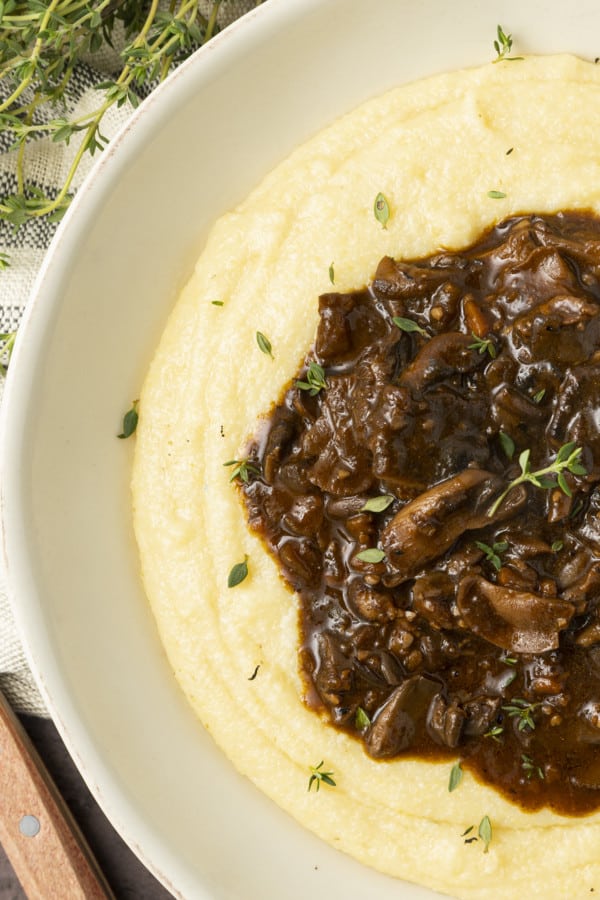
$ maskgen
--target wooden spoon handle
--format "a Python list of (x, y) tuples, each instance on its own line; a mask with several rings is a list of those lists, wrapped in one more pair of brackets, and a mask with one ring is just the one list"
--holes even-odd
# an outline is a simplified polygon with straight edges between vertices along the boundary
[(24, 729), (0, 692), (0, 841), (28, 898), (68, 898), (72, 900), (97, 900), (114, 897), (73, 817), (60, 796)]

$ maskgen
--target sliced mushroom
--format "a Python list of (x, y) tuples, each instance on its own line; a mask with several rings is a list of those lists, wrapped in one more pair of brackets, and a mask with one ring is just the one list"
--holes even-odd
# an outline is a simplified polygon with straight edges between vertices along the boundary
[(445, 332), (434, 337), (423, 345), (412, 362), (406, 367), (398, 383), (403, 387), (407, 387), (415, 394), (420, 392), (429, 385), (447, 378), (457, 373), (464, 374), (474, 371), (485, 363), (486, 358), (473, 347), (473, 336), (459, 332)]
[(436, 743), (455, 749), (459, 744), (466, 717), (464, 710), (455, 701), (450, 702), (438, 693), (431, 702), (427, 716), (427, 732)]
[(381, 545), (386, 554), (389, 568), (393, 571), (396, 584), (409, 579), (421, 571), (428, 563), (444, 554), (464, 531), (480, 528), (509, 518), (521, 508), (527, 497), (522, 485), (511, 491), (494, 516), (489, 518), (488, 513), (493, 494), (499, 490), (500, 482), (496, 475), (481, 469), (466, 469), (460, 474), (441, 482), (401, 508), (381, 532)]
[(392, 692), (385, 704), (381, 707), (373, 721), (366, 740), (366, 744), (369, 754), (377, 758), (394, 756), (412, 745), (419, 730), (425, 722), (431, 700), (439, 692), (440, 686), (438, 682), (421, 675), (416, 675), (409, 678)]
[(432, 572), (417, 578), (412, 589), (412, 608), (431, 624), (435, 629), (451, 629), (457, 626), (451, 612), (451, 605), (454, 599), (455, 591), (455, 582), (446, 572)]
[(457, 604), (464, 626), (478, 636), (503, 649), (515, 653), (535, 654), (558, 648), (560, 634), (568, 625), (574, 613), (574, 606), (567, 601), (543, 596), (530, 592), (514, 590), (493, 584), (482, 577), (476, 575), (462, 579), (458, 589)]

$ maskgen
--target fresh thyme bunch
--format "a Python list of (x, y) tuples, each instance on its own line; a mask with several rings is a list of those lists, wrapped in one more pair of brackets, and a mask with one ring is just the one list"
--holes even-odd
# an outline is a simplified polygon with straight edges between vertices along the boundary
[[(102, 131), (102, 120), (112, 105), (119, 107), (128, 102), (135, 107), (153, 84), (165, 77), (175, 63), (213, 35), (217, 29), (217, 14), (222, 0), (215, 0), (207, 17), (200, 13), (197, 0), (173, 0), (166, 10), (156, 0), (27, 0), (0, 0), (0, 138), (5, 145), (8, 134), (11, 148), (17, 151), (16, 191), (0, 199), (0, 218), (17, 228), (29, 219), (44, 216), (59, 218), (68, 206), (74, 177), (83, 156), (104, 148), (108, 142)], [(71, 117), (64, 96), (76, 65), (83, 60), (89, 61), (106, 46), (113, 47), (113, 37), (118, 32), (125, 44), (119, 54), (120, 72), (113, 79), (97, 85), (98, 101), (96, 108), (84, 114)], [(81, 136), (63, 184), (51, 197), (27, 177), (27, 146), (30, 141), (43, 137), (68, 144), (75, 135)]]

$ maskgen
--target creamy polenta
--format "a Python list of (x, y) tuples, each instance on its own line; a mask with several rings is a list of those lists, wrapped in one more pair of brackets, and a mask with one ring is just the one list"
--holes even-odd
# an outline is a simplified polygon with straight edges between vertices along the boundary
[[(460, 898), (585, 897), (600, 890), (600, 815), (569, 819), (546, 811), (527, 813), (466, 773), (457, 789), (448, 791), (451, 764), (404, 760), (380, 763), (368, 757), (358, 742), (328, 726), (302, 702), (303, 684), (299, 674), (297, 604), (260, 540), (248, 529), (244, 509), (225, 462), (238, 458), (257, 425), (295, 375), (312, 345), (318, 320), (317, 296), (331, 289), (350, 290), (367, 284), (382, 257), (411, 258), (466, 246), (501, 219), (516, 213), (585, 209), (600, 212), (600, 69), (569, 56), (557, 56), (498, 63), (435, 77), (391, 91), (342, 118), (288, 157), (240, 206), (216, 222), (192, 276), (172, 314), (142, 390), (133, 481), (134, 511), (144, 584), (175, 676), (197, 715), (235, 765), (280, 806), (328, 842), (374, 868)], [(320, 762), (336, 783), (307, 791), (309, 778)], [(247, 559), (248, 575), (238, 585), (227, 587), (231, 567)], [(390, 210), (385, 224), (374, 213), (374, 201), (381, 192)], [(483, 839), (468, 844), (463, 832), (484, 822)]]

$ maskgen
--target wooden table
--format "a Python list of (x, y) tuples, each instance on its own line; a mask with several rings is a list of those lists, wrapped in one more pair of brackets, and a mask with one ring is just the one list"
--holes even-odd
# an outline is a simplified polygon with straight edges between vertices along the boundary
[[(66, 801), (98, 861), (117, 899), (130, 900), (172, 900), (172, 895), (161, 886), (129, 849), (112, 827), (94, 800), (69, 756), (59, 735), (51, 720), (29, 716), (20, 716), (21, 720), (60, 792)], [(25, 895), (2, 849), (0, 847), (0, 900), (25, 900)], [(47, 898), (47, 900), (69, 900), (65, 898)], [(29, 900), (46, 900), (46, 898), (29, 898)]]

